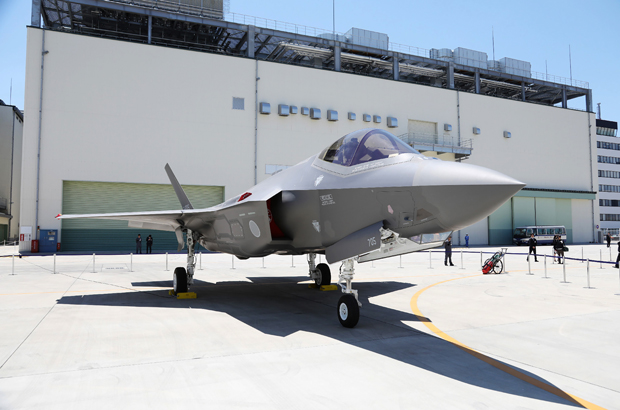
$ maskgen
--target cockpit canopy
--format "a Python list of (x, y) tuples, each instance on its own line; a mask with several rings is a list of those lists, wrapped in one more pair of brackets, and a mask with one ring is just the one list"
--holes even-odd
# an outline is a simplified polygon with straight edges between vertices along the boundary
[(406, 153), (421, 154), (392, 134), (383, 130), (367, 128), (349, 133), (335, 142), (319, 154), (319, 159), (336, 164), (349, 167), (372, 161), (394, 157), (400, 154)]

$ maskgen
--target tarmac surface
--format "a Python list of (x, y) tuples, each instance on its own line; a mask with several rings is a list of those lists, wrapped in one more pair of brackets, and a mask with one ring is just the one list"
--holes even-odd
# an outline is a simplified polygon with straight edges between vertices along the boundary
[[(443, 265), (443, 251), (432, 252), (432, 269), (426, 252), (357, 265), (353, 288), (358, 289), (362, 305), (360, 321), (353, 330), (341, 327), (335, 308), (342, 292), (311, 289), (305, 257), (276, 256), (241, 261), (224, 254), (204, 254), (192, 290), (198, 298), (181, 300), (169, 295), (173, 267), (185, 265), (185, 255), (170, 255), (167, 272), (164, 255), (96, 255), (94, 266), (92, 255), (57, 255), (54, 271), (54, 256), (0, 257), (0, 409), (206, 408), (211, 409), (376, 409), (620, 409), (620, 275), (608, 260), (617, 256), (615, 245), (611, 252), (603, 245), (573, 245), (566, 256), (579, 258), (604, 259), (589, 264), (589, 288), (586, 263), (569, 259), (565, 271), (549, 257), (544, 261), (532, 262), (530, 275), (523, 247), (511, 247), (506, 258), (507, 274), (481, 275), (479, 251), (492, 252), (500, 248), (468, 248), (461, 267), (460, 247), (453, 252), (454, 267)], [(339, 264), (333, 264), (331, 281), (336, 284)], [(10, 255), (13, 248), (3, 248), (0, 254)], [(550, 254), (549, 246), (538, 249)]]

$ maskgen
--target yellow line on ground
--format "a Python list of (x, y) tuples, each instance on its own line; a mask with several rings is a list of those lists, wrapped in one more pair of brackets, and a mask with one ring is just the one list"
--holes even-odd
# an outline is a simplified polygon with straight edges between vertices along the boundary
[(580, 405), (591, 410), (605, 410), (604, 408), (589, 402), (574, 395), (567, 393), (556, 387), (527, 375), (499, 361), (489, 357), (465, 345), (442, 331), (438, 328), (427, 318), (423, 316), (417, 305), (418, 298), (427, 290), (435, 286), (451, 281), (479, 276), (480, 274), (468, 276), (441, 281), (423, 288), (415, 294), (410, 301), (410, 305), (413, 312), (423, 324), (435, 334), (445, 340), (457, 346), (466, 352), (492, 366), (539, 388), (567, 400)]

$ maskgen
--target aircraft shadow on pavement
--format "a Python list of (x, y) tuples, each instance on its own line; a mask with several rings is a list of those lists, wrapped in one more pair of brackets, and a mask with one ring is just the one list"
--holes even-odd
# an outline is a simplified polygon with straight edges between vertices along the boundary
[[(348, 329), (341, 326), (337, 318), (336, 305), (341, 294), (340, 290), (323, 292), (300, 283), (309, 280), (307, 276), (293, 277), (250, 277), (248, 281), (221, 282), (217, 284), (196, 280), (190, 291), (197, 292), (197, 299), (179, 300), (168, 295), (168, 290), (149, 290), (148, 288), (170, 287), (172, 281), (134, 282), (132, 286), (145, 289), (138, 292), (125, 292), (88, 295), (64, 296), (57, 303), (67, 305), (127, 306), (160, 308), (203, 309), (224, 313), (267, 335), (283, 337), (302, 331), (319, 334), (464, 383), (500, 392), (549, 402), (582, 407), (567, 395), (562, 398), (505, 373), (467, 353), (457, 346), (438, 337), (418, 331), (402, 322), (421, 322), (429, 319), (372, 303), (369, 299), (416, 286), (412, 284), (392, 281), (384, 282), (354, 282), (362, 304), (360, 321), (355, 329)], [(538, 376), (516, 367), (511, 366), (521, 372), (546, 384), (553, 385)]]

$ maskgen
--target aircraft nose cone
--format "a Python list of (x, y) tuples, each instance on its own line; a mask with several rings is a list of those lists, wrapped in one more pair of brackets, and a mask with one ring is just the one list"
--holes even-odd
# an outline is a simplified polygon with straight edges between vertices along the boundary
[(435, 209), (430, 210), (437, 218), (437, 223), (447, 231), (461, 229), (474, 223), (490, 215), (515, 194), (523, 188), (525, 184), (515, 179), (496, 171), (474, 165), (440, 161), (427, 161), (422, 169), (415, 175), (413, 183), (414, 187), (418, 187), (421, 195), (421, 203), (426, 201), (427, 207)]

